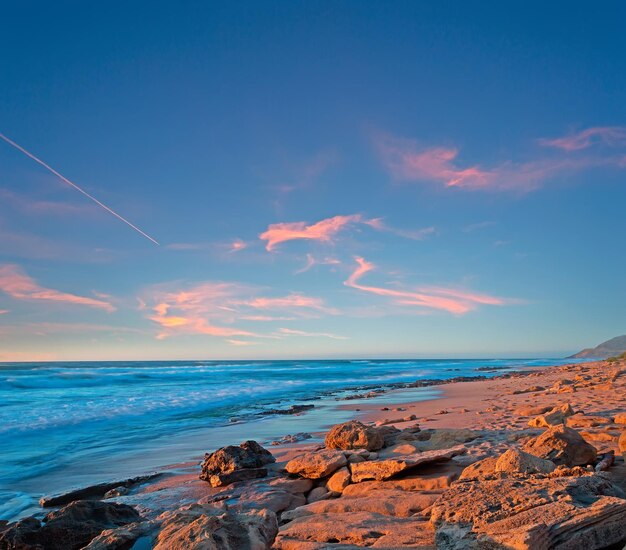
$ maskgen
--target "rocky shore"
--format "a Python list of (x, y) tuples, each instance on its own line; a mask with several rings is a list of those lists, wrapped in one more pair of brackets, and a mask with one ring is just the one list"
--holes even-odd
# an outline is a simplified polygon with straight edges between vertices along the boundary
[(178, 465), (156, 478), (136, 478), (43, 500), (42, 505), (57, 507), (42, 519), (33, 517), (10, 523), (0, 523), (0, 550), (101, 550), (154, 549), (163, 550), (246, 549), (307, 550), (371, 547), (378, 548), (623, 550), (626, 542), (626, 364), (623, 360), (570, 365), (507, 375), (487, 380), (457, 381), (444, 387), (442, 399), (381, 407), (375, 396), (357, 411), (348, 399), (341, 406), (354, 411), (355, 419), (332, 427), (324, 434), (324, 444), (307, 442), (308, 434), (287, 437), (268, 448), (253, 439), (208, 453), (201, 463)]

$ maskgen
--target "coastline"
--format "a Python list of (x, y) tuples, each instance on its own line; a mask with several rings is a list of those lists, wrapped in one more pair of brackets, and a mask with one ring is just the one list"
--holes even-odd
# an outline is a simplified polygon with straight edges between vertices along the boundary
[[(374, 497), (396, 512), (364, 518), (382, 532), (386, 529), (406, 534), (395, 521), (409, 517), (418, 518), (424, 544), (401, 544), (392, 547), (410, 547), (433, 548), (434, 533), (429, 514), (435, 499), (451, 488), (466, 467), (487, 457), (499, 455), (514, 446), (545, 431), (546, 427), (532, 427), (527, 424), (542, 410), (568, 405), (576, 413), (570, 421), (581, 435), (596, 448), (598, 457), (613, 452), (616, 458), (610, 472), (614, 483), (626, 492), (626, 468), (617, 441), (626, 426), (617, 422), (619, 415), (626, 413), (626, 364), (597, 361), (518, 370), (482, 379), (437, 381), (434, 386), (413, 387), (409, 384), (390, 388), (370, 398), (332, 400), (327, 402), (328, 408), (312, 409), (287, 418), (288, 426), (298, 427), (314, 414), (323, 414), (326, 424), (311, 433), (312, 439), (274, 446), (260, 436), (258, 427), (264, 421), (240, 424), (242, 438), (226, 442), (234, 446), (247, 439), (255, 439), (272, 453), (276, 462), (268, 467), (268, 478), (213, 487), (199, 478), (201, 457), (159, 469), (164, 475), (111, 495), (103, 501), (130, 505), (151, 523), (175, 510), (190, 506), (226, 504), (237, 509), (270, 510), (278, 516), (278, 537), (273, 547), (286, 550), (298, 548), (332, 548), (309, 538), (308, 523), (323, 519), (315, 514), (300, 517), (298, 510), (313, 506), (311, 486), (307, 485), (303, 494), (293, 495), (287, 491), (277, 500), (267, 500), (268, 492), (275, 497), (276, 489), (273, 484), (284, 478), (284, 468), (290, 460), (318, 453), (323, 449), (323, 437), (332, 424), (354, 419), (368, 426), (398, 430), (399, 434), (408, 434), (404, 445), (397, 441), (379, 452), (378, 460), (393, 458), (404, 453), (442, 452), (433, 442), (439, 438), (445, 439), (442, 449), (460, 449), (458, 456), (446, 457), (445, 462), (408, 477), (415, 487), (410, 498), (427, 499), (430, 504), (407, 516), (397, 511), (393, 503), (399, 494), (370, 493), (366, 481), (349, 486), (362, 489), (361, 497)], [(355, 546), (371, 546), (370, 542), (358, 538), (341, 520), (347, 512), (344, 503), (353, 504), (344, 494), (328, 494), (318, 501), (335, 511), (323, 517), (326, 531), (337, 528), (337, 541)], [(138, 535), (145, 545), (149, 536)], [(293, 434), (303, 430), (288, 430)]]

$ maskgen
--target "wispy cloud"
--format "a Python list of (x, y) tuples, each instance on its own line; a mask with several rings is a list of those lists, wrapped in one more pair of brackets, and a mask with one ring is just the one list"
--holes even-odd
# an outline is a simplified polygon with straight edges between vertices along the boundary
[(626, 167), (623, 156), (603, 157), (548, 157), (522, 162), (508, 160), (489, 168), (476, 164), (463, 167), (458, 158), (459, 150), (453, 147), (422, 147), (414, 140), (379, 135), (376, 139), (376, 145), (383, 163), (394, 178), (400, 181), (427, 181), (440, 183), (449, 188), (455, 187), (470, 190), (490, 190), (526, 192), (536, 189), (551, 178), (595, 167), (610, 166), (621, 168)]
[(332, 257), (316, 258), (310, 253), (306, 255), (306, 261), (305, 265), (301, 268), (295, 271), (294, 274), (300, 274), (304, 273), (308, 271), (316, 265), (337, 265), (341, 264), (341, 261), (337, 259)]
[(257, 338), (274, 338), (270, 333), (263, 333), (236, 326), (244, 322), (252, 323), (257, 322), (263, 323), (317, 317), (323, 314), (337, 314), (336, 310), (326, 305), (324, 300), (299, 293), (292, 293), (285, 296), (264, 296), (261, 289), (242, 284), (209, 281), (190, 286), (177, 284), (161, 285), (148, 289), (141, 299), (139, 307), (160, 329), (157, 338), (162, 339), (172, 335), (188, 334), (205, 335), (226, 338), (240, 337)]
[(311, 337), (320, 337), (341, 340), (345, 340), (349, 337), (329, 333), (321, 332), (309, 332), (305, 331), (286, 328), (280, 328), (278, 332), (284, 335), (294, 336)]
[(309, 225), (305, 222), (277, 223), (269, 226), (267, 230), (259, 235), (259, 239), (267, 241), (266, 250), (271, 251), (275, 249), (278, 244), (290, 241), (303, 239), (308, 240), (315, 240), (323, 242), (332, 242), (333, 238), (343, 229), (348, 225), (358, 223), (362, 221), (362, 216), (358, 214), (344, 216), (340, 215), (325, 219), (313, 224)]
[(236, 239), (229, 243), (229, 244), (228, 248), (230, 252), (237, 252), (246, 249), (249, 245), (249, 244), (241, 239)]
[(539, 140), (540, 144), (547, 147), (551, 147), (570, 152), (577, 151), (588, 148), (595, 144), (601, 143), (610, 146), (621, 146), (626, 145), (626, 127), (614, 126), (612, 127), (593, 127), (558, 138), (543, 138)]
[(10, 311), (11, 310), (1, 309), (0, 311), (0, 315), (8, 314)]
[(339, 156), (335, 150), (325, 150), (319, 152), (306, 160), (298, 162), (289, 162), (286, 168), (287, 175), (283, 177), (283, 181), (273, 185), (274, 189), (282, 194), (288, 194), (309, 187), (323, 174), (332, 166), (337, 163)]
[(383, 218), (375, 218), (368, 220), (363, 220), (365, 224), (379, 231), (391, 233), (407, 239), (416, 240), (423, 240), (436, 232), (435, 227), (431, 226), (416, 230), (408, 230), (400, 229), (388, 226), (384, 221)]
[(116, 308), (108, 301), (68, 293), (53, 289), (43, 287), (39, 285), (30, 277), (23, 272), (18, 266), (11, 264), (0, 266), (0, 290), (13, 298), (18, 300), (37, 301), (47, 301), (75, 305), (79, 305), (102, 309), (109, 312), (115, 311)]
[(357, 267), (344, 283), (347, 286), (365, 292), (390, 298), (394, 304), (405, 306), (415, 306), (422, 308), (441, 310), (459, 315), (464, 314), (476, 308), (478, 304), (499, 305), (507, 304), (507, 300), (487, 295), (437, 287), (426, 288), (415, 290), (401, 290), (383, 287), (366, 285), (360, 283), (361, 278), (376, 267), (361, 257), (356, 257)]
[(468, 233), (487, 228), (495, 225), (495, 221), (483, 221), (471, 224), (470, 224), (462, 228), (463, 232)]
[(92, 216), (99, 211), (90, 204), (80, 205), (67, 202), (48, 200), (44, 200), (17, 193), (7, 189), (0, 188), (0, 199), (2, 203), (9, 204), (12, 208), (17, 209), (23, 212), (35, 215), (78, 216)]

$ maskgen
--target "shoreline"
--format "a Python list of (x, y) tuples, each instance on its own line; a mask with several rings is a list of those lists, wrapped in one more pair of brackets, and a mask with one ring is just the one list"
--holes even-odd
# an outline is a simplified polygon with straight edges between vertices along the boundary
[[(143, 544), (132, 548), (148, 548), (164, 522), (174, 511), (200, 510), (204, 513), (258, 514), (267, 510), (277, 523), (271, 547), (280, 550), (314, 550), (334, 547), (323, 542), (329, 539), (352, 547), (373, 546), (367, 532), (383, 533), (385, 542), (374, 546), (393, 548), (415, 547), (433, 549), (439, 527), (430, 514), (453, 496), (462, 473), (480, 462), (517, 448), (546, 431), (548, 425), (528, 425), (548, 410), (569, 410), (563, 425), (571, 425), (595, 450), (596, 461), (586, 470), (566, 470), (558, 483), (587, 483), (585, 476), (595, 476), (594, 469), (604, 468), (621, 500), (614, 502), (620, 512), (614, 517), (626, 519), (626, 466), (617, 440), (626, 427), (626, 362), (590, 361), (543, 367), (517, 369), (490, 377), (440, 380), (427, 387), (422, 380), (412, 384), (396, 384), (370, 398), (350, 399), (328, 398), (325, 408), (307, 410), (301, 415), (289, 415), (289, 425), (300, 426), (315, 414), (321, 414), (325, 423), (308, 440), (273, 446), (260, 436), (262, 421), (240, 423), (242, 438), (225, 442), (233, 446), (253, 438), (273, 454), (273, 461), (262, 478), (214, 486), (199, 479), (199, 458), (159, 468), (160, 477), (124, 487), (117, 487), (105, 497), (96, 494), (98, 502), (132, 506), (145, 519), (133, 536)], [(319, 481), (284, 474), (289, 465), (329, 451), (323, 445), (323, 435), (338, 418), (343, 422), (354, 419), (386, 435), (384, 448), (371, 454), (364, 464), (377, 468), (400, 459), (408, 465), (417, 459), (435, 461), (407, 476), (398, 473), (386, 481), (360, 481), (350, 465), (354, 455), (344, 451), (353, 479), (341, 492), (327, 488), (332, 483), (323, 475)], [(553, 478), (514, 475), (520, 484), (557, 483)], [(409, 511), (401, 508), (406, 499), (413, 503)], [(489, 483), (492, 474), (475, 482)], [(40, 509), (38, 516), (55, 508)], [(358, 503), (359, 511), (351, 511)]]

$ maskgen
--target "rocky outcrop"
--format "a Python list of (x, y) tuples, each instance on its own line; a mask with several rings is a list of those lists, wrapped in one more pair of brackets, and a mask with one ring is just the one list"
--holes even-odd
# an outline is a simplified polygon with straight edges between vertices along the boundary
[(475, 462), (467, 466), (461, 473), (459, 477), (459, 480), (471, 479), (488, 476), (494, 473), (498, 459), (497, 457), (490, 456)]
[(621, 452), (625, 459), (626, 459), (626, 430), (621, 433), (621, 434), (618, 441), (618, 447), (620, 452)]
[(378, 548), (433, 547), (434, 532), (428, 522), (420, 518), (393, 517), (371, 512), (351, 512), (342, 514), (316, 514), (295, 519), (282, 528), (276, 540), (273, 548), (277, 550), (319, 550), (331, 548), (353, 548), (349, 545)]
[(589, 550), (604, 548), (626, 539), (626, 500), (622, 491), (602, 475), (587, 474), (580, 477), (574, 476), (555, 477), (529, 476), (522, 480), (518, 477), (475, 480), (455, 483), (432, 507), (431, 521), (436, 529), (437, 548), (444, 550), (514, 548), (520, 550), (535, 550), (550, 549), (571, 550), (582, 548)]
[(345, 454), (339, 451), (322, 450), (314, 452), (308, 452), (298, 456), (291, 460), (286, 464), (285, 468), (288, 473), (298, 475), (305, 478), (312, 479), (320, 479), (328, 476), (347, 464), (347, 460)]
[(158, 519), (163, 523), (153, 550), (264, 550), (270, 548), (278, 530), (276, 515), (272, 512), (264, 509), (239, 513), (212, 506), (195, 504), (163, 515)]
[(86, 546), (96, 537), (106, 530), (141, 521), (141, 517), (135, 509), (128, 505), (96, 501), (76, 501), (58, 510), (51, 512), (44, 517), (43, 521), (31, 517), (9, 524), (0, 529), (0, 549), (14, 550), (77, 550)]
[(596, 448), (586, 442), (580, 434), (571, 428), (562, 425), (558, 425), (550, 428), (538, 437), (533, 438), (524, 445), (522, 450), (535, 456), (549, 460), (558, 465), (562, 464), (568, 466), (573, 466), (591, 464), (595, 460), (597, 453)]
[(365, 449), (369, 451), (376, 451), (382, 448), (384, 444), (384, 439), (380, 432), (374, 427), (367, 426), (358, 421), (354, 420), (333, 426), (326, 436), (325, 441), (326, 448), (343, 450), (360, 449)]
[(270, 452), (265, 449), (255, 441), (249, 440), (238, 446), (229, 446), (221, 448), (214, 452), (206, 455), (201, 467), (200, 479), (207, 481), (214, 487), (227, 485), (234, 482), (267, 476), (267, 470), (262, 467), (276, 461)]
[(356, 483), (367, 480), (387, 480), (401, 473), (415, 468), (421, 465), (438, 462), (446, 461), (459, 454), (465, 452), (465, 447), (460, 446), (450, 449), (421, 452), (383, 460), (369, 461), (353, 464), (351, 465), (352, 481)]

